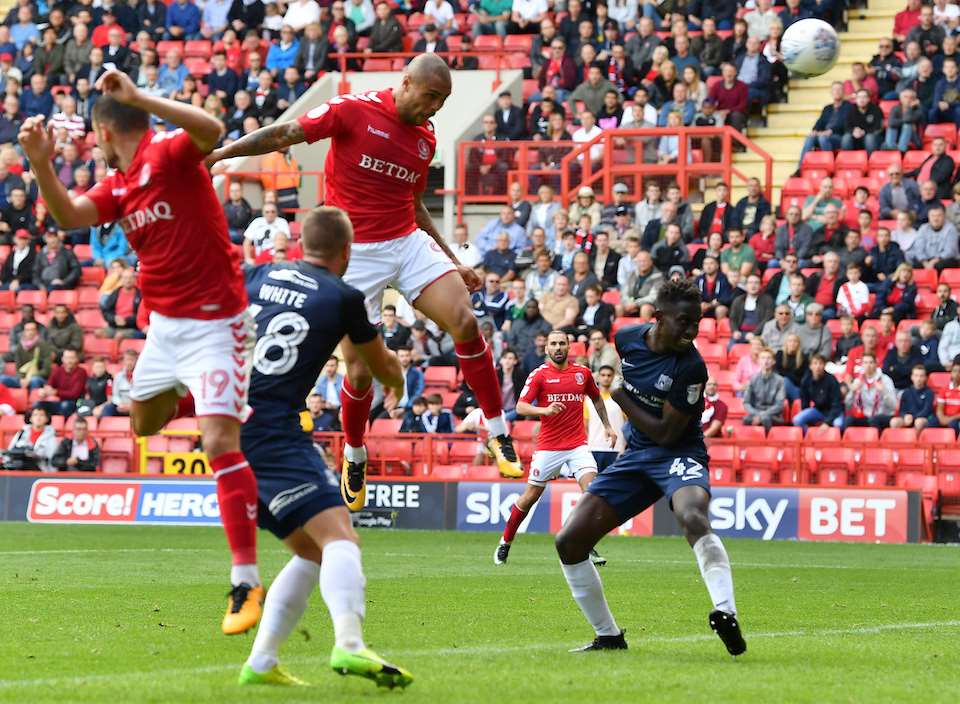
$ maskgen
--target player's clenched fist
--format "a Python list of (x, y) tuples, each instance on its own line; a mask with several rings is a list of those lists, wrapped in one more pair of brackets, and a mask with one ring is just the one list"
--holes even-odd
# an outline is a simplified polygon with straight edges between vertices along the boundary
[(547, 417), (557, 415), (563, 412), (565, 408), (564, 404), (560, 402), (552, 402), (546, 409), (543, 415)]
[(105, 95), (107, 95), (122, 103), (131, 104), (136, 101), (139, 92), (136, 86), (127, 74), (117, 70), (111, 69), (104, 73), (97, 81), (95, 85), (95, 89)]
[(480, 290), (483, 285), (482, 279), (478, 275), (472, 268), (461, 265), (460, 264), (457, 269), (464, 281), (469, 291), (474, 292)]
[(18, 134), (18, 141), (30, 162), (37, 162), (54, 159), (55, 143), (52, 126), (48, 127), (44, 124), (44, 115), (39, 115), (25, 119)]

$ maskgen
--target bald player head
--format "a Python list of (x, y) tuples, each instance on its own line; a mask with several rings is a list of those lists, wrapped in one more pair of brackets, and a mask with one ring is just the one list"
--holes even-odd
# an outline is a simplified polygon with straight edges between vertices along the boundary
[(301, 241), (305, 261), (312, 264), (325, 267), (339, 276), (343, 275), (348, 264), (353, 237), (352, 224), (344, 211), (338, 208), (329, 206), (320, 206), (309, 212), (303, 222), (301, 233)]
[(425, 123), (442, 107), (452, 90), (451, 74), (447, 63), (441, 58), (431, 53), (425, 53), (414, 58), (404, 71), (400, 87), (394, 93), (395, 102), (400, 120), (405, 123), (420, 125)]

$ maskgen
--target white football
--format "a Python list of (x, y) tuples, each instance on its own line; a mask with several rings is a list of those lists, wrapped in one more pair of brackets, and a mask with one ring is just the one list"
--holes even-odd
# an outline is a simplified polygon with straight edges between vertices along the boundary
[(811, 77), (823, 74), (830, 70), (838, 59), (840, 44), (838, 36), (833, 26), (823, 20), (810, 18), (798, 21), (790, 25), (782, 36), (780, 50), (784, 58), (784, 63), (794, 77)]

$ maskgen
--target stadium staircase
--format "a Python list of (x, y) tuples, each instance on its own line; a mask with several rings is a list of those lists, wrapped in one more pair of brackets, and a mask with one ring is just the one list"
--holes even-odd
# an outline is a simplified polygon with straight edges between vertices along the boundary
[[(829, 72), (816, 78), (791, 80), (789, 84), (788, 102), (768, 105), (767, 123), (766, 127), (750, 127), (747, 135), (760, 147), (774, 157), (773, 174), (773, 203), (780, 204), (780, 187), (797, 168), (803, 142), (824, 106), (830, 101), (829, 86), (833, 81), (849, 79), (853, 62), (868, 62), (876, 52), (878, 41), (892, 32), (895, 14), (904, 8), (903, 0), (870, 0), (870, 7), (849, 10), (849, 30), (840, 34), (841, 46), (838, 62)], [(763, 179), (763, 161), (755, 152), (735, 154), (734, 163), (745, 174)], [(734, 190), (733, 202), (746, 192), (739, 184)]]

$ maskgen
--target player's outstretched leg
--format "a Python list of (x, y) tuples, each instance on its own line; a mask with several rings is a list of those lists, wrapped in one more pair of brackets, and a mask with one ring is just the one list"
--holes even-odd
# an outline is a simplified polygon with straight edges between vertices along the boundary
[(364, 507), (366, 498), (366, 477), (367, 455), (364, 445), (364, 437), (369, 418), (373, 398), (372, 377), (364, 364), (348, 341), (344, 339), (341, 344), (347, 367), (347, 372), (341, 392), (341, 402), (342, 422), (345, 438), (344, 456), (341, 471), (341, 494), (348, 509), (352, 511), (359, 511)]
[(456, 271), (437, 280), (422, 292), (413, 305), (434, 321), (454, 339), (455, 351), (465, 381), (475, 395), (483, 414), (488, 433), (488, 448), (495, 457), (501, 475), (508, 478), (519, 478), (523, 476), (523, 471), (507, 427), (503, 411), (500, 387), (491, 351), (480, 333), (465, 284)]
[(720, 537), (711, 532), (707, 515), (709, 496), (702, 487), (687, 486), (674, 493), (672, 499), (674, 511), (689, 543), (693, 549), (701, 573), (714, 607), (708, 618), (709, 625), (718, 635), (731, 655), (739, 655), (746, 651), (746, 644), (738, 624), (731, 567), (727, 553)]
[(524, 493), (518, 498), (513, 507), (494, 555), (494, 564), (503, 566), (507, 561), (511, 545), (521, 524), (532, 507), (536, 504), (546, 487), (532, 484), (528, 484)]
[(594, 630), (596, 636), (592, 642), (570, 651), (579, 652), (627, 648), (624, 633), (617, 625), (606, 601), (600, 576), (590, 558), (590, 552), (600, 539), (622, 522), (614, 510), (604, 499), (586, 492), (580, 500), (566, 524), (558, 534), (555, 541), (563, 572), (575, 601)]
[(257, 510), (258, 504), (256, 479), (240, 448), (239, 432), (240, 424), (236, 419), (220, 416), (203, 416), (199, 420), (203, 443), (216, 481), (221, 520), (232, 556), (231, 589), (222, 625), (223, 632), (228, 635), (244, 633), (254, 627), (260, 619), (264, 594), (257, 565)]

